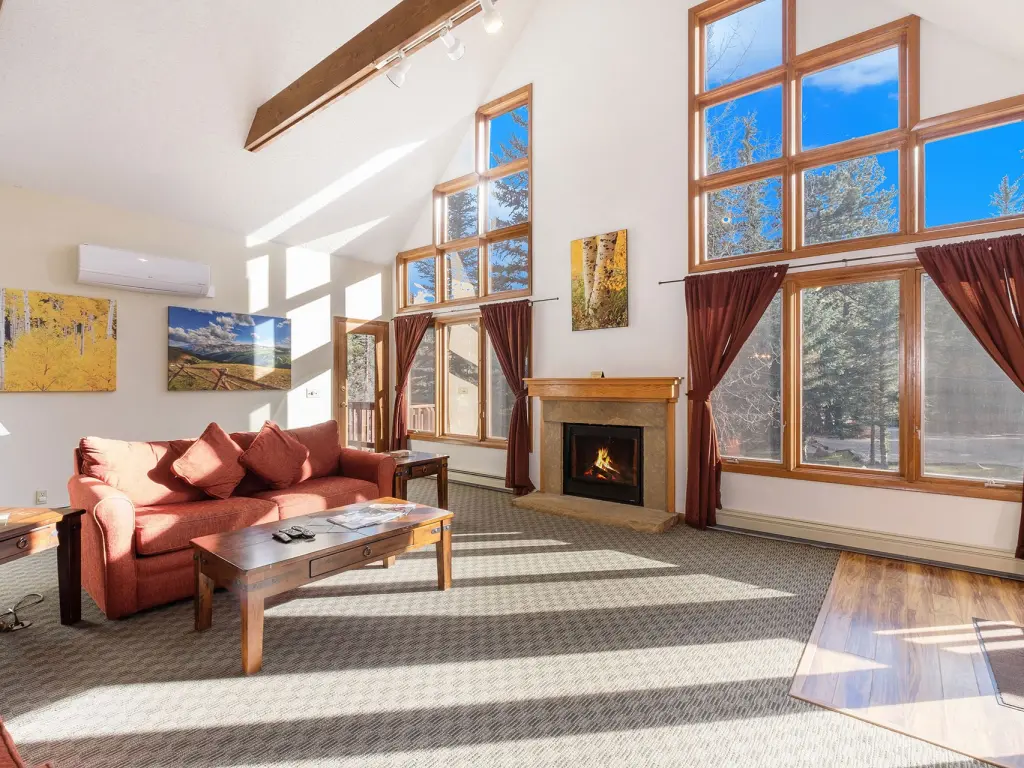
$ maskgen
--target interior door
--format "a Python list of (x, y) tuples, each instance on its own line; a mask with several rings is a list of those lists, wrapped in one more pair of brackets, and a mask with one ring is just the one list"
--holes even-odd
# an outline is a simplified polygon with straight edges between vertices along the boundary
[(388, 416), (388, 394), (389, 329), (387, 322), (358, 320), (349, 318), (334, 318), (334, 413), (339, 425), (340, 438), (343, 445), (362, 450), (379, 452), (388, 450), (389, 421)]

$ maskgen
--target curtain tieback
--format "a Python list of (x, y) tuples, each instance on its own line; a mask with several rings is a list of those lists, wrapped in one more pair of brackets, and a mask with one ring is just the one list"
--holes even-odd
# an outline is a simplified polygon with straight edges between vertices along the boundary
[(521, 389), (515, 393), (515, 399), (518, 400), (526, 399), (528, 396), (528, 389)]
[(691, 390), (687, 392), (687, 399), (694, 402), (701, 402), (706, 401), (710, 399), (710, 393), (706, 395), (696, 391)]

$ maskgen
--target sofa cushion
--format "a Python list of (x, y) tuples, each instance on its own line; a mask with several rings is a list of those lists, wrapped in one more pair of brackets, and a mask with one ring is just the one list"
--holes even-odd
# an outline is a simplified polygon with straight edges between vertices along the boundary
[(295, 484), (300, 476), (304, 465), (309, 456), (309, 450), (303, 445), (273, 422), (267, 421), (248, 449), (238, 458), (243, 467), (254, 472), (267, 481), (272, 489), (285, 489)]
[[(236, 496), (252, 496), (262, 491), (269, 490), (271, 486), (263, 478), (243, 466), (246, 475), (232, 494)], [(234, 432), (229, 435), (233, 441), (237, 443), (243, 452), (249, 449), (257, 436), (257, 432)]]
[(25, 764), (21, 759), (16, 749), (12, 739), (9, 733), (4, 726), (2, 720), (0, 720), (0, 768), (24, 768)]
[(319, 424), (287, 430), (287, 434), (292, 436), (309, 450), (309, 455), (303, 466), (299, 479), (300, 482), (336, 474), (341, 451), (338, 423), (333, 420)]
[(91, 437), (80, 440), (83, 473), (123, 492), (137, 506), (183, 503), (207, 498), (204, 491), (173, 475), (172, 463), (192, 445), (193, 440), (145, 442), (132, 442)]
[(276, 503), (282, 519), (318, 512), (354, 503), (376, 499), (379, 495), (376, 484), (348, 477), (333, 476), (311, 479), (284, 490), (270, 490), (257, 494), (257, 498)]
[(238, 458), (243, 451), (217, 423), (211, 423), (197, 440), (177, 459), (172, 464), (172, 471), (176, 476), (194, 486), (201, 489), (214, 498), (224, 499), (229, 497), (244, 477), (246, 471), (239, 463)]
[(273, 502), (255, 498), (234, 497), (221, 500), (207, 499), (184, 504), (156, 505), (137, 508), (135, 520), (135, 545), (138, 555), (156, 555), (188, 548), (191, 539), (207, 535), (232, 531), (258, 524), (280, 520), (278, 510)]

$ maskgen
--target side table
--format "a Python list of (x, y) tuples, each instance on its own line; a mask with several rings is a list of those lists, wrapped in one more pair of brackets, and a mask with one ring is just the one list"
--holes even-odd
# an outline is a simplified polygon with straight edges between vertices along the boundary
[(448, 456), (415, 451), (406, 455), (393, 456), (396, 466), (393, 487), (393, 496), (399, 499), (407, 500), (407, 484), (409, 479), (419, 478), (433, 475), (437, 476), (437, 508), (448, 509)]
[(62, 625), (71, 625), (81, 620), (81, 527), (84, 510), (67, 508), (22, 508), (0, 507), (0, 565), (56, 547), (58, 551), (58, 569), (60, 616)]

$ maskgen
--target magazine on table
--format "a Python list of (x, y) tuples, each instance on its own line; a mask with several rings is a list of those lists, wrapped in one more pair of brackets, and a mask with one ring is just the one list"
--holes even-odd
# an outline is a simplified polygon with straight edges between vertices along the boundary
[(328, 518), (329, 522), (351, 530), (355, 530), (376, 525), (380, 525), (403, 517), (415, 508), (415, 504), (375, 504), (367, 507), (351, 510), (335, 516)]

